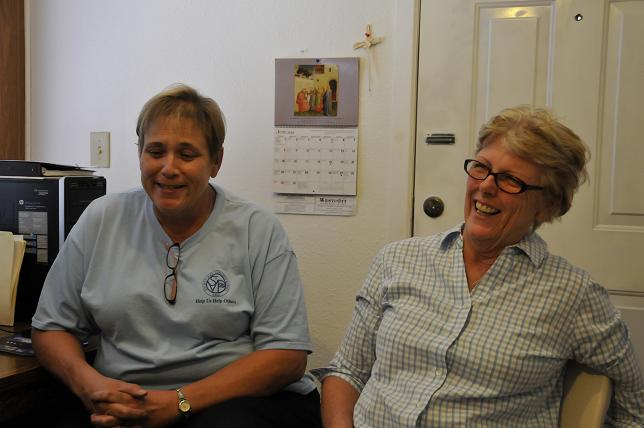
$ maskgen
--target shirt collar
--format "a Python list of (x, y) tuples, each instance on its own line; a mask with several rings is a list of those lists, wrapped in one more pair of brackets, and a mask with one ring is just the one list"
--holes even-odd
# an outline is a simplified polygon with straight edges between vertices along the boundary
[[(504, 250), (516, 253), (523, 253), (528, 256), (531, 261), (535, 266), (539, 266), (547, 256), (547, 244), (536, 232), (532, 232), (517, 243), (509, 246)], [(456, 242), (462, 247), (462, 243), (461, 232), (465, 222), (461, 222), (461, 223), (446, 231), (442, 235), (440, 247), (443, 251), (452, 246), (452, 244)]]
[(456, 241), (462, 248), (462, 243), (461, 232), (465, 222), (463, 222), (455, 226), (442, 233), (441, 243), (440, 246), (442, 250), (448, 249)]
[(508, 247), (516, 251), (520, 251), (528, 256), (533, 264), (537, 267), (541, 264), (548, 254), (546, 242), (535, 232), (532, 232), (516, 244)]

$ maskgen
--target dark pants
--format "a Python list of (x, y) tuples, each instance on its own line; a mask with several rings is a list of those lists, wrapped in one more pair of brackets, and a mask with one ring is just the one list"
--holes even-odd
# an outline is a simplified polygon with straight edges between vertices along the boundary
[(321, 428), (320, 405), (319, 393), (315, 390), (307, 395), (302, 395), (291, 392), (283, 391), (268, 397), (245, 397), (231, 400), (212, 406), (197, 414), (192, 415), (189, 419), (184, 422), (174, 425), (173, 428)]
[[(230, 400), (210, 407), (198, 413), (193, 413), (187, 420), (174, 424), (171, 428), (321, 428), (320, 401), (319, 393), (315, 390), (307, 395), (302, 395), (284, 390), (268, 397), (244, 397)], [(58, 428), (87, 428), (91, 427), (88, 413), (80, 406), (75, 412), (70, 412), (57, 424), (50, 424)]]

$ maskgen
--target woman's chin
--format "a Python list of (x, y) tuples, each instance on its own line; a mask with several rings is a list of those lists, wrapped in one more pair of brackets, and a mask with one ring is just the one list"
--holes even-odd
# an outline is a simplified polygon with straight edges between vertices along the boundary
[(486, 221), (482, 221), (478, 218), (474, 219), (469, 217), (465, 224), (464, 231), (464, 235), (467, 235), (472, 238), (477, 239), (488, 239), (493, 238), (498, 235), (498, 232), (494, 226), (494, 225)]
[(170, 217), (175, 217), (179, 215), (182, 211), (182, 204), (177, 201), (169, 200), (155, 200), (153, 202), (155, 210), (158, 214), (163, 216)]

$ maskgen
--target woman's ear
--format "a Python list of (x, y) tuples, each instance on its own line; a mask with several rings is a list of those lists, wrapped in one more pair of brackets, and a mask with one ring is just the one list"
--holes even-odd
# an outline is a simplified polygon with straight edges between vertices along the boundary
[(542, 199), (541, 207), (537, 213), (536, 220), (539, 225), (543, 223), (551, 222), (559, 216), (561, 207), (561, 201), (542, 195), (541, 197)]
[(219, 150), (216, 155), (212, 160), (212, 163), (210, 177), (214, 179), (217, 175), (219, 170), (220, 170), (223, 159), (224, 151), (223, 145)]

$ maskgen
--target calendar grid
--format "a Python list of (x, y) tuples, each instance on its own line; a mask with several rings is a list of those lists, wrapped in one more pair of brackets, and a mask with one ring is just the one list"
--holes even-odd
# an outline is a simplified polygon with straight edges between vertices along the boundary
[(273, 176), (273, 189), (274, 193), (295, 194), (356, 195), (357, 158), (358, 133), (356, 128), (330, 128), (276, 127), (274, 137)]

